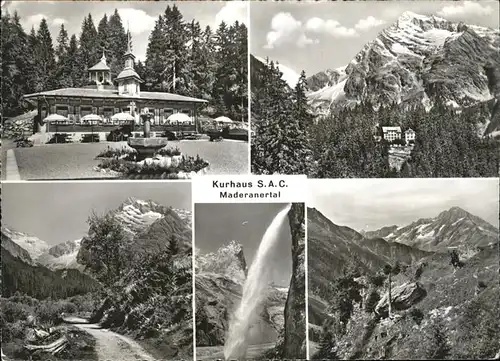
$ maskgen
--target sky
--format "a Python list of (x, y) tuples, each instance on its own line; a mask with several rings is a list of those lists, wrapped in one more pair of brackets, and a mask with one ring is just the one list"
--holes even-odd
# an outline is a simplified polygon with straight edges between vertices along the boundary
[(253, 55), (274, 60), (298, 73), (305, 69), (307, 77), (327, 69), (334, 69), (348, 64), (366, 43), (374, 39), (380, 31), (394, 23), (405, 10), (424, 15), (436, 15), (451, 21), (462, 22), (499, 29), (499, 1), (466, 2), (444, 1), (362, 1), (302, 2), (252, 2), (250, 8), (250, 50)]
[[(203, 204), (195, 204), (195, 246), (201, 254), (217, 251), (221, 246), (226, 245), (233, 239), (242, 245), (247, 266), (250, 267), (251, 263), (260, 244), (262, 237), (274, 218), (286, 205), (278, 203), (262, 204), (258, 203), (254, 204)], [(291, 238), (288, 220), (280, 229), (278, 245), (274, 263), (275, 265), (272, 280), (279, 285), (288, 287), (292, 271)]]
[(498, 228), (499, 224), (499, 180), (494, 178), (472, 179), (456, 178), (425, 179), (354, 179), (312, 180), (309, 189), (308, 207), (314, 207), (337, 225), (347, 226), (358, 231), (363, 230), (373, 230), (392, 225), (405, 226), (421, 218), (431, 218), (452, 207), (457, 206), (483, 219)]
[[(42, 18), (46, 18), (52, 35), (54, 46), (61, 24), (64, 24), (70, 36), (75, 33), (79, 38), (84, 17), (91, 13), (96, 27), (105, 13), (109, 17), (117, 8), (125, 28), (129, 27), (132, 35), (133, 51), (138, 60), (144, 60), (149, 36), (159, 15), (164, 13), (168, 5), (173, 6), (174, 2), (158, 1), (45, 1), (7, 1), (4, 8), (11, 13), (17, 11), (21, 18), (21, 23), (25, 31), (29, 32), (34, 25), (36, 30)], [(241, 2), (221, 2), (206, 1), (200, 2), (192, 1), (188, 2), (180, 1), (174, 3), (179, 9), (185, 21), (198, 20), (203, 28), (208, 25), (215, 28), (223, 21), (231, 24), (237, 21), (247, 24), (248, 16), (248, 4)]]
[(79, 239), (86, 235), (88, 228), (87, 219), (93, 209), (99, 214), (118, 208), (128, 197), (133, 197), (143, 200), (151, 200), (161, 205), (182, 209), (191, 210), (191, 186), (189, 182), (152, 182), (148, 183), (140, 182), (126, 182), (119, 183), (108, 182), (75, 182), (25, 183), (2, 183), (2, 226), (35, 236), (52, 245), (66, 241)]

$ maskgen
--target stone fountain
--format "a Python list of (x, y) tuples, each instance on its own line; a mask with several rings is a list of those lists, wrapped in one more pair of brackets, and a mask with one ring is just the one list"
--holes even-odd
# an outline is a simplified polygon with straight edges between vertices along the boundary
[(157, 137), (151, 138), (150, 135), (151, 119), (153, 118), (153, 114), (148, 112), (146, 108), (144, 113), (140, 114), (141, 119), (143, 123), (143, 137), (133, 138), (128, 138), (128, 145), (133, 148), (137, 151), (137, 157), (136, 161), (140, 161), (145, 159), (153, 157), (154, 153), (167, 145), (168, 138), (164, 137)]

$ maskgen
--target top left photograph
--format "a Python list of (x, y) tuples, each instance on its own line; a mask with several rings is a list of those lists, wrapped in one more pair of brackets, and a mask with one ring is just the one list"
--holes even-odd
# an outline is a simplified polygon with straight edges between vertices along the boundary
[(194, 175), (249, 174), (248, 59), (248, 4), (244, 2), (129, 2), (113, 1), (55, 2), (2, 1), (2, 107), (2, 140), (1, 149), (2, 179), (9, 181), (31, 180), (166, 179), (191, 179)]

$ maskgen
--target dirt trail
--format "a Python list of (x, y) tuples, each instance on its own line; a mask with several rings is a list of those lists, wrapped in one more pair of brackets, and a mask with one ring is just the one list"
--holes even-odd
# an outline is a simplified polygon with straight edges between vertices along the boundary
[(68, 317), (63, 320), (91, 334), (96, 340), (96, 350), (99, 360), (100, 361), (155, 361), (155, 359), (150, 355), (136, 342), (125, 336), (116, 333), (109, 330), (100, 328), (100, 326), (96, 324), (89, 324), (86, 320), (74, 317)]

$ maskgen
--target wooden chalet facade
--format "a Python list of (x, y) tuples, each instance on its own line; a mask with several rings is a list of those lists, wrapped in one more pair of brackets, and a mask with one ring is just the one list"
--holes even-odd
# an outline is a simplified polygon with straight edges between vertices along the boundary
[(124, 56), (125, 62), (125, 67), (115, 80), (117, 86), (113, 85), (110, 68), (107, 66), (104, 54), (99, 63), (89, 69), (89, 80), (96, 83), (94, 85), (78, 88), (66, 88), (25, 95), (24, 99), (37, 107), (37, 114), (35, 118), (33, 131), (43, 133), (49, 131), (43, 120), (50, 114), (59, 114), (69, 119), (66, 123), (58, 125), (59, 129), (68, 127), (75, 131), (87, 125), (80, 119), (89, 114), (97, 114), (103, 118), (102, 126), (118, 126), (123, 124), (111, 121), (111, 117), (115, 114), (123, 112), (130, 113), (135, 119), (135, 124), (141, 124), (139, 115), (144, 108), (148, 108), (150, 113), (154, 114), (152, 121), (152, 127), (160, 129), (170, 115), (180, 112), (191, 116), (194, 122), (194, 126), (198, 126), (198, 110), (207, 101), (200, 99), (163, 92), (145, 92), (140, 90), (141, 79), (134, 69), (134, 56), (130, 50), (130, 39), (128, 50)]

